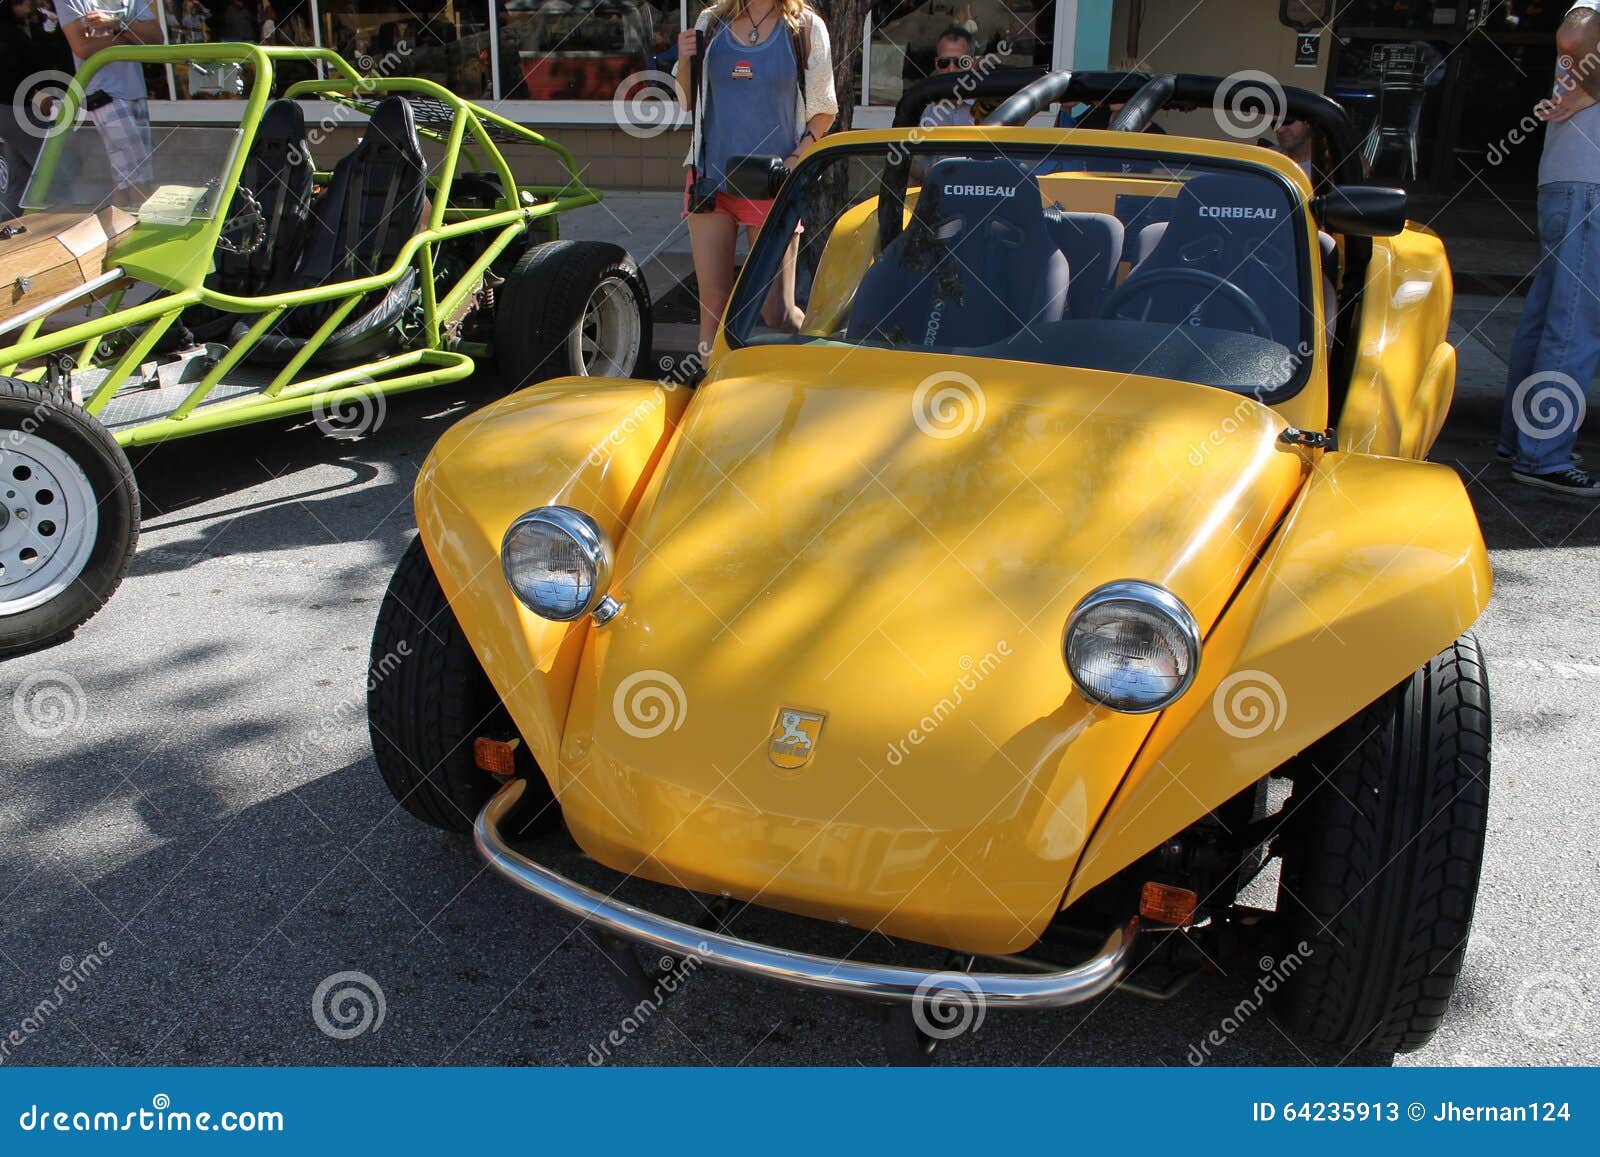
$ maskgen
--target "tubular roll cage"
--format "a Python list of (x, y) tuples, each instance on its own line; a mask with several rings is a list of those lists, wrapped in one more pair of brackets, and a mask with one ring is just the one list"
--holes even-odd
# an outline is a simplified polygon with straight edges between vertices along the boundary
[[(119, 284), (64, 294), (60, 306), (110, 287), (100, 317), (40, 337), (51, 309), (26, 321), (15, 344), (0, 348), (0, 373), (15, 374), (19, 365), (75, 350), (74, 366), (91, 368), (104, 337), (143, 326), (83, 406), (98, 415), (186, 308), (198, 305), (257, 319), (168, 417), (117, 431), (119, 444), (140, 445), (273, 417), (287, 416), (380, 392), (394, 393), (462, 379), (475, 368), (470, 355), (442, 348), (441, 330), (465, 305), (491, 264), (538, 219), (600, 201), (602, 195), (583, 183), (570, 150), (539, 133), (464, 100), (438, 83), (413, 77), (364, 77), (332, 50), (225, 43), (109, 48), (85, 62), (63, 97), (56, 128), (36, 165), (37, 179), (50, 180), (66, 143), (64, 129), (76, 121), (88, 82), (101, 68), (123, 60), (139, 64), (238, 63), (252, 68), (254, 81), (243, 105), (237, 142), (212, 216), (179, 226), (137, 226), (115, 243), (105, 262), (120, 271)], [(446, 145), (442, 165), (428, 178), (432, 200), (428, 223), (406, 242), (388, 269), (350, 281), (248, 297), (220, 293), (204, 284), (273, 85), (275, 61), (307, 62), (336, 76), (298, 82), (285, 91), (284, 99), (321, 98), (361, 112), (382, 96), (408, 94), (442, 104), (451, 114), (448, 132), (419, 124), (418, 133)], [(394, 285), (417, 262), (426, 347), (299, 381), (294, 379), (367, 294)], [(290, 308), (345, 298), (261, 393), (198, 408)], [(495, 209), (448, 208), (460, 154), (465, 151), (475, 167), (482, 168), (469, 136), (499, 177), (503, 196)], [(569, 177), (563, 185), (519, 185), (498, 143), (528, 143), (555, 152)], [(440, 294), (433, 278), (436, 247), (454, 238), (499, 230), (455, 284)], [(127, 286), (138, 279), (168, 292), (120, 311)], [(24, 380), (43, 380), (48, 364), (22, 370)], [(523, 204), (522, 192), (534, 194), (537, 204)], [(318, 170), (316, 180), (326, 182), (330, 173)]]
[[(1123, 101), (1126, 118), (1110, 126), (1119, 131), (1139, 131), (1161, 110), (1189, 111), (1214, 106), (1219, 95), (1227, 91), (1229, 79), (1208, 75), (1105, 71), (1049, 71), (1039, 68), (998, 68), (986, 74), (938, 74), (908, 87), (896, 105), (894, 127), (917, 127), (926, 108), (937, 101), (994, 98), (1005, 98), (983, 123), (987, 126), (1020, 126), (1053, 103), (1099, 105)], [(1329, 97), (1295, 86), (1281, 86), (1283, 108), (1274, 110), (1292, 118), (1306, 120), (1327, 137), (1337, 164), (1330, 177), (1342, 184), (1364, 184), (1359, 134), (1343, 108)]]

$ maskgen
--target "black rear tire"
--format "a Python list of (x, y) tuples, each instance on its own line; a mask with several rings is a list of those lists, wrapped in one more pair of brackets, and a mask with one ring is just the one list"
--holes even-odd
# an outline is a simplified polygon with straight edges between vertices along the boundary
[[(414, 539), (401, 558), (380, 607), (372, 644), (368, 689), (369, 732), (377, 768), (395, 799), (413, 816), (447, 831), (465, 833), (501, 783), (474, 762), (475, 738), (515, 739), (516, 729), (483, 670), (449, 606), (420, 538)], [(518, 769), (530, 780), (518, 816), (554, 815), (547, 784), (522, 747), (525, 764)]]
[[(131, 562), (138, 538), (139, 500), (131, 465), (109, 431), (83, 409), (49, 388), (0, 376), (0, 656), (16, 654), (62, 640), (99, 611), (117, 589)], [(87, 538), (75, 536), (75, 506), (89, 506), (75, 498), (93, 499), (92, 531), (85, 519), (77, 519)], [(42, 602), (34, 602), (56, 586), (59, 591)], [(23, 583), (45, 584), (29, 592)], [(49, 583), (40, 576), (59, 571)]]
[[(514, 390), (534, 382), (556, 377), (598, 374), (623, 378), (633, 377), (650, 364), (652, 316), (648, 287), (634, 262), (622, 247), (599, 242), (557, 241), (535, 246), (520, 256), (497, 294), (495, 325), (495, 357), (506, 388)], [(587, 308), (602, 289), (614, 296), (615, 308), (627, 314), (618, 320), (634, 329), (633, 341), (622, 340), (606, 357), (591, 357), (587, 365), (575, 330), (585, 325)]]
[(1487, 827), (1490, 762), (1490, 700), (1485, 664), (1477, 640), (1468, 634), (1436, 656), (1413, 675), (1303, 754), (1292, 770), (1295, 785), (1280, 846), (1284, 862), (1278, 909), (1284, 921), (1284, 960), (1291, 952), (1300, 960), (1278, 995), (1278, 1016), (1299, 1036), (1340, 1050), (1387, 1053), (1416, 1050), (1432, 1038), (1446, 1011), (1463, 963), (1478, 887)]

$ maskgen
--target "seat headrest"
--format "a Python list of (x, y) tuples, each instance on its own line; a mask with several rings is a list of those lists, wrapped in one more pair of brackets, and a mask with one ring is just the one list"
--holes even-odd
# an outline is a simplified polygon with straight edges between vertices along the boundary
[(957, 234), (996, 222), (1008, 223), (1032, 235), (1042, 228), (1044, 217), (1038, 182), (1033, 173), (1007, 158), (984, 159), (946, 158), (933, 163), (927, 170), (911, 220), (946, 241)]
[(277, 99), (270, 103), (262, 114), (256, 133), (256, 142), (268, 139), (275, 141), (298, 140), (306, 135), (305, 111), (297, 100)]
[(423, 159), (411, 104), (401, 96), (389, 96), (380, 101), (371, 114), (362, 142), (363, 147), (378, 155), (398, 155), (418, 163)]

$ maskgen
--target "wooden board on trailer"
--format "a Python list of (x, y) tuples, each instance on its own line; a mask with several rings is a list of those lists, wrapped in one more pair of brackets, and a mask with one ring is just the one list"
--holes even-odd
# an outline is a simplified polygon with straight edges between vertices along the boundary
[(135, 224), (136, 218), (123, 210), (111, 206), (92, 213), (47, 211), (31, 213), (0, 224), (0, 322), (104, 273), (106, 254), (113, 243)]

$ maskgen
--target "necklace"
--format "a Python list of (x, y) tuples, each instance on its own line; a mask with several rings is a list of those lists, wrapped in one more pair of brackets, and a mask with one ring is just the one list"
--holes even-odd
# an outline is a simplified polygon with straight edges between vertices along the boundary
[(776, 4), (764, 14), (758, 22), (752, 22), (748, 10), (744, 14), (747, 23), (752, 25), (747, 39), (750, 44), (756, 44), (760, 39), (761, 28), (772, 15)]

